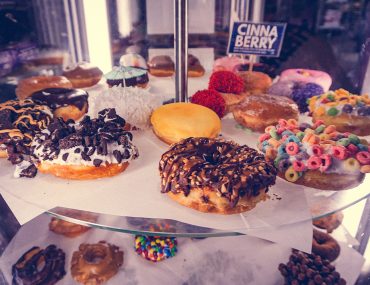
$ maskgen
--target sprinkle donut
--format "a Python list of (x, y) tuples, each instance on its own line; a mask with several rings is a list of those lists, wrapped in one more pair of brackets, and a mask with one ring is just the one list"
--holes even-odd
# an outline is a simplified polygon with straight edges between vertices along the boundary
[(350, 133), (339, 133), (334, 125), (325, 126), (322, 121), (317, 121), (314, 125), (304, 124), (299, 125), (295, 120), (287, 120), (281, 119), (277, 125), (267, 127), (264, 134), (260, 136), (258, 146), (261, 151), (265, 153), (268, 160), (273, 161), (278, 170), (278, 175), (284, 179), (290, 182), (324, 190), (341, 190), (351, 188), (358, 185), (363, 181), (365, 173), (369, 172), (370, 162), (370, 155), (368, 142)]
[(161, 261), (175, 256), (177, 252), (177, 239), (174, 237), (145, 236), (140, 235), (135, 235), (135, 252), (147, 260), (154, 262)]

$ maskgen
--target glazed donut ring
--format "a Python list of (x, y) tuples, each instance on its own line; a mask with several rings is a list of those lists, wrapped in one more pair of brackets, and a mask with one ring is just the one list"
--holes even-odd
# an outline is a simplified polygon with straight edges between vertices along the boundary
[(72, 84), (66, 77), (62, 76), (34, 76), (21, 80), (18, 85), (16, 89), (16, 94), (19, 99), (23, 100), (30, 96), (35, 92), (43, 89), (50, 88), (72, 88)]
[(281, 119), (298, 119), (299, 114), (297, 105), (289, 98), (279, 96), (263, 94), (256, 95), (249, 95), (239, 104), (234, 107), (232, 112), (236, 121), (243, 126), (259, 132), (263, 132), (267, 126), (275, 124)]
[(238, 72), (237, 74), (243, 79), (244, 83), (244, 90), (245, 92), (249, 92), (251, 94), (255, 94), (266, 93), (271, 85), (272, 83), (272, 79), (266, 74), (261, 72), (251, 71), (244, 71), (242, 72)]
[(75, 88), (85, 88), (93, 86), (99, 82), (101, 80), (103, 73), (99, 68), (90, 64), (86, 62), (82, 62), (71, 66), (67, 66), (65, 70), (64, 68), (63, 74), (72, 84), (74, 89)]
[(338, 243), (334, 238), (327, 234), (323, 232), (314, 229), (313, 231), (313, 235), (312, 252), (324, 258), (328, 259), (329, 261), (333, 261), (339, 256), (340, 252), (340, 247)]
[(343, 220), (343, 213), (339, 211), (340, 212), (336, 212), (330, 215), (325, 216), (321, 218), (313, 220), (313, 225), (321, 229), (326, 229), (327, 233), (331, 233), (340, 226)]
[(123, 264), (124, 253), (117, 246), (101, 241), (96, 244), (82, 244), (79, 246), (79, 250), (74, 252), (71, 261), (71, 276), (78, 282), (87, 285), (94, 284), (98, 285), (104, 283), (115, 275)]
[(267, 188), (275, 183), (276, 169), (265, 161), (264, 157), (255, 150), (245, 146), (240, 146), (236, 143), (222, 140), (205, 138), (187, 138), (171, 146), (170, 150), (162, 155), (159, 165), (162, 193), (167, 193), (170, 198), (185, 206), (204, 212), (222, 214), (231, 214), (240, 213), (254, 208), (259, 201), (267, 200)]

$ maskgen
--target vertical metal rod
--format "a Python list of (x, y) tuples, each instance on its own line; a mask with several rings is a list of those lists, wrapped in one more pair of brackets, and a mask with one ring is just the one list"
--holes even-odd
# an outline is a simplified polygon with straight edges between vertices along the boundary
[(174, 35), (175, 59), (175, 71), (176, 69), (175, 78), (175, 93), (176, 97), (175, 98), (176, 102), (188, 102), (187, 85), (188, 55), (188, 0), (174, 0), (175, 5), (174, 6), (174, 24), (175, 28)]
[(362, 214), (358, 229), (356, 235), (356, 239), (360, 242), (359, 246), (354, 247), (357, 251), (363, 255), (364, 255), (365, 251), (367, 247), (370, 235), (370, 198), (367, 198)]

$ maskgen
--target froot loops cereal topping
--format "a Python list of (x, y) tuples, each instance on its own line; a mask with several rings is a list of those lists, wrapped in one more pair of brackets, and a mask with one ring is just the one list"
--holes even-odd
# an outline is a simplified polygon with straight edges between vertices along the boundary
[(273, 160), (280, 173), (284, 173), (285, 179), (291, 182), (297, 181), (306, 171), (313, 170), (317, 170), (323, 173), (340, 173), (369, 172), (370, 160), (370, 149), (367, 141), (351, 133), (339, 133), (333, 125), (325, 126), (322, 121), (318, 121), (312, 126), (304, 123), (300, 125), (294, 120), (283, 120), (282, 118), (276, 126), (270, 126), (265, 129), (265, 133), (259, 137), (259, 149), (263, 151), (268, 159)]
[(177, 252), (177, 239), (173, 237), (169, 237), (149, 236), (135, 235), (135, 250), (137, 254), (150, 261), (155, 262), (161, 261), (168, 258), (175, 256)]
[(343, 89), (339, 89), (335, 91), (329, 91), (326, 93), (319, 96), (315, 96), (309, 99), (308, 98), (309, 107), (309, 111), (317, 114), (318, 115), (326, 115), (334, 117), (343, 114), (354, 116), (370, 116), (370, 98), (368, 94), (360, 95), (356, 95), (349, 92)]

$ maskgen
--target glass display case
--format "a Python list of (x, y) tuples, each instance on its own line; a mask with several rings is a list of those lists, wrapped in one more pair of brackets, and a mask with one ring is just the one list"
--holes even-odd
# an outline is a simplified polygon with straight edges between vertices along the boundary
[[(366, 124), (358, 136), (350, 135), (348, 129), (330, 137), (313, 116), (315, 103), (307, 109), (306, 97), (301, 98), (305, 84), (314, 84), (304, 92), (310, 94), (319, 87), (321, 92), (313, 95), (336, 97), (370, 93), (370, 1), (333, 1), (163, 0), (59, 0), (53, 1), (43, 0), (21, 1), (0, 1), (0, 104), (0, 154), (5, 151), (5, 158), (0, 159), (0, 219), (0, 254), (19, 228), (12, 214), (21, 224), (36, 223), (34, 219), (46, 220), (37, 216), (46, 212), (50, 217), (96, 229), (102, 229), (113, 235), (117, 232), (143, 236), (201, 238), (230, 238), (234, 236), (248, 235), (288, 245), (276, 236), (291, 235), (292, 231), (301, 231), (306, 234), (290, 244), (304, 251), (312, 233), (312, 222), (334, 216), (351, 208), (359, 209), (354, 218), (345, 217), (343, 224), (355, 224), (355, 238), (349, 244), (367, 258), (366, 250), (370, 232), (369, 210), (370, 180), (369, 174), (370, 156), (366, 140), (370, 139)], [(225, 215), (197, 211), (177, 204), (164, 194), (165, 175), (160, 177), (159, 170), (165, 153), (173, 149), (158, 136), (158, 130), (153, 129), (153, 110), (177, 102), (191, 102), (198, 92), (213, 89), (210, 77), (217, 72), (232, 72), (234, 76), (242, 76), (244, 99), (239, 102), (239, 107), (254, 96), (278, 96), (272, 87), (281, 83), (287, 70), (293, 70), (308, 81), (299, 85), (288, 76), (291, 83), (288, 96), (297, 107), (305, 106), (297, 118), (301, 125), (273, 134), (263, 129), (255, 130), (241, 123), (230, 106), (220, 122), (220, 129), (216, 137), (264, 151), (269, 156), (263, 144), (270, 146), (271, 140), (279, 141), (272, 164), (280, 172), (281, 160), (286, 161), (289, 150), (285, 150), (284, 159), (277, 161), (280, 154), (279, 145), (287, 142), (288, 134), (283, 138), (283, 131), (289, 131), (291, 136), (302, 132), (302, 124), (316, 124), (311, 130), (321, 144), (318, 150), (312, 150), (307, 141), (288, 141), (297, 144), (298, 152), (307, 147), (310, 158), (317, 157), (321, 174), (326, 163), (333, 164), (331, 173), (348, 166), (360, 169), (356, 185), (348, 185), (339, 191), (328, 187), (324, 191), (293, 182), (286, 173), (288, 166), (300, 179), (308, 168), (302, 164), (303, 170), (296, 170), (298, 159), (294, 158), (286, 168), (276, 176), (276, 182), (257, 206), (240, 213)], [(55, 143), (52, 134), (55, 130), (42, 131), (41, 122), (50, 123), (56, 109), (71, 105), (78, 108), (65, 111), (69, 116), (80, 111), (99, 121), (96, 133), (105, 128), (108, 121), (117, 119), (98, 112), (105, 108), (116, 108), (118, 114), (127, 114), (126, 122), (119, 121), (126, 131), (116, 130), (120, 135), (111, 139), (116, 145), (126, 135), (136, 146), (139, 153), (134, 155), (134, 147), (129, 151), (133, 159), (125, 172), (113, 177), (90, 180), (80, 180), (78, 169), (74, 169), (73, 179), (63, 179), (50, 175), (40, 167), (40, 157), (35, 164), (40, 172), (33, 178), (13, 178), (30, 166), (17, 166), (17, 174), (13, 175), (17, 158), (28, 163), (24, 157), (35, 159), (40, 139)], [(80, 89), (86, 101), (67, 105), (65, 99), (51, 99), (51, 119), (38, 118), (37, 131), (32, 131), (30, 150), (17, 156), (19, 142), (11, 135), (5, 143), (1, 134), (8, 134), (10, 117), (3, 110), (13, 108), (18, 117), (18, 107), (8, 106), (9, 100), (27, 99), (20, 94), (29, 78), (50, 78), (54, 76), (66, 76), (72, 85), (55, 87), (71, 90)], [(234, 22), (275, 23), (286, 23), (286, 29), (279, 57), (274, 57), (228, 54), (228, 47)], [(88, 86), (78, 87), (69, 73), (78, 67), (98, 74), (98, 80)], [(101, 141), (85, 143), (86, 134), (81, 138), (82, 152), (86, 156), (89, 147), (93, 148), (92, 154), (80, 160), (95, 162), (92, 167), (100, 168), (102, 153), (98, 153)], [(62, 132), (95, 131), (84, 115), (74, 118), (79, 125), (66, 125)], [(369, 120), (370, 101), (368, 97), (355, 103), (355, 112), (364, 110), (363, 120)], [(328, 79), (309, 80), (317, 70), (329, 75), (331, 93), (319, 83)], [(58, 149), (57, 157), (69, 148), (77, 148), (71, 136), (64, 142), (68, 147)], [(215, 158), (210, 161), (204, 148), (199, 156), (213, 166), (219, 163)], [(34, 94), (45, 88), (55, 88), (49, 84), (26, 94), (38, 102)], [(242, 74), (264, 74), (268, 83), (259, 79)], [(257, 90), (245, 87), (258, 83), (269, 85)], [(204, 99), (200, 105), (212, 108), (215, 103)], [(325, 162), (324, 153), (331, 144), (329, 162)], [(333, 104), (336, 114), (349, 113)], [(340, 175), (335, 177), (330, 185), (342, 183)], [(186, 114), (190, 121), (197, 116), (192, 111)], [(257, 112), (264, 107), (256, 105), (249, 112)], [(352, 160), (344, 166), (339, 163), (347, 158)], [(12, 241), (11, 248), (20, 241), (18, 237)], [(280, 106), (273, 106), (270, 111), (272, 115)], [(70, 152), (61, 163), (66, 166)], [(265, 170), (259, 169), (258, 173), (264, 178)], [(226, 79), (220, 77), (219, 82), (227, 85)], [(231, 91), (237, 85), (236, 81), (230, 84)], [(126, 159), (119, 152), (120, 163)], [(342, 158), (336, 153), (345, 149)], [(223, 187), (233, 195), (235, 190)], [(220, 189), (219, 197), (227, 197)], [(277, 99), (278, 105), (286, 99)], [(110, 157), (118, 161), (117, 154)], [(347, 177), (348, 172), (338, 172)], [(296, 101), (292, 93), (300, 97)]]

